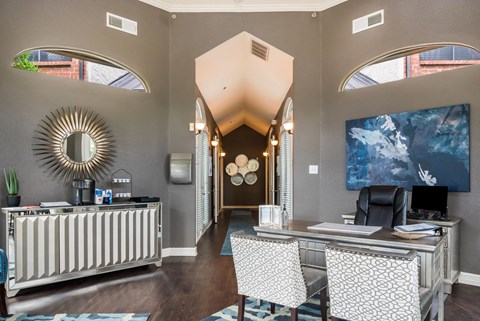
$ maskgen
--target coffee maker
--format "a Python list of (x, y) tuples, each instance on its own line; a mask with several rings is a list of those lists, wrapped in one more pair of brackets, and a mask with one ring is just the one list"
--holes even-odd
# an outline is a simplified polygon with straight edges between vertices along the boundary
[(73, 205), (94, 205), (95, 183), (94, 179), (84, 178), (77, 178), (72, 180), (73, 194)]

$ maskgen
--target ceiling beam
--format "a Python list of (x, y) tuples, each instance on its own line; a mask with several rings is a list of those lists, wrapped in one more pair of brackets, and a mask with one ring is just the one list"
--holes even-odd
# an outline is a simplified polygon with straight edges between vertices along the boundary
[(175, 4), (176, 0), (138, 0), (169, 12), (252, 12), (290, 12), (294, 11), (299, 12), (319, 12), (349, 0), (319, 0), (317, 4), (299, 3), (297, 1), (293, 0), (288, 4), (266, 4), (261, 1), (256, 1), (256, 4), (236, 3), (232, 0), (232, 4), (225, 4), (221, 5), (207, 3), (211, 1), (195, 1), (190, 4)]

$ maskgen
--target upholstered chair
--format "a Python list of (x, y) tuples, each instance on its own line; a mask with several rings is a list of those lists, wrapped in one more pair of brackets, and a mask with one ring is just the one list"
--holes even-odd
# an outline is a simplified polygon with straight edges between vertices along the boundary
[(432, 293), (431, 289), (419, 287), (418, 257), (416, 251), (410, 251), (406, 254), (394, 254), (390, 252), (383, 252), (329, 243), (326, 247), (326, 261), (329, 291), (331, 320), (345, 319), (351, 321), (411, 321), (430, 320), (430, 312), (432, 305)]
[(294, 238), (283, 239), (263, 237), (246, 234), (242, 231), (231, 233), (231, 242), (239, 295), (238, 314), (237, 320), (243, 320), (245, 301), (246, 296), (270, 302), (274, 314), (274, 304), (279, 304), (290, 308), (291, 314), (291, 320), (298, 320), (298, 312), (297, 308), (315, 294), (320, 292), (321, 315), (323, 320), (327, 320), (326, 291), (327, 281), (326, 272), (322, 270), (301, 266), (300, 259), (300, 252), (298, 239)]
[(8, 282), (8, 260), (6, 254), (3, 249), (0, 249), (0, 287), (1, 285), (0, 294), (0, 313), (2, 317), (6, 317), (8, 313), (7, 311), (6, 298), (5, 283)]
[(395, 186), (369, 186), (361, 189), (357, 203), (357, 212), (355, 217), (354, 224), (359, 225), (363, 225), (389, 227), (406, 224), (406, 216), (408, 204), (407, 199), (408, 195), (407, 191), (403, 188)]

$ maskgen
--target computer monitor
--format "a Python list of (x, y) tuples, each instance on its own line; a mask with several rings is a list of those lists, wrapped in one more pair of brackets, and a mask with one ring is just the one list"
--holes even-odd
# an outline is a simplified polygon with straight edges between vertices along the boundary
[(446, 216), (447, 212), (448, 186), (417, 186), (413, 185), (412, 188), (411, 210), (437, 211)]

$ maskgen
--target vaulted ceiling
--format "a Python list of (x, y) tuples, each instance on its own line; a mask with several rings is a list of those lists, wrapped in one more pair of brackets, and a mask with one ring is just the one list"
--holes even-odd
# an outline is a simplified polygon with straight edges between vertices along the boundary
[(293, 82), (293, 57), (264, 42), (260, 39), (246, 32), (242, 32), (214, 48), (196, 59), (196, 83), (212, 114), (222, 135), (225, 135), (244, 124), (264, 135), (268, 132), (271, 122), (275, 117)]
[[(243, 32), (207, 52), (196, 59), (196, 83), (222, 135), (226, 135), (237, 128), (245, 124), (261, 134), (266, 135), (273, 120), (293, 83), (293, 62), (294, 58), (250, 34)], [(322, 11), (348, 0), (139, 0), (172, 13), (177, 12), (267, 12), (290, 11), (304, 11), (311, 12)], [(252, 53), (252, 40), (259, 44), (259, 52), (266, 57), (260, 58)]]

